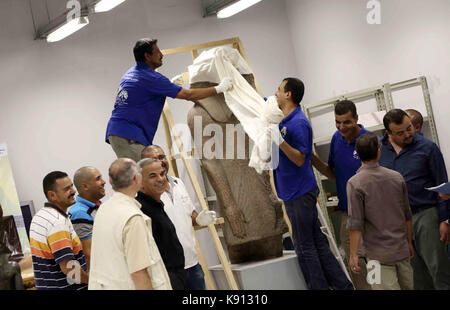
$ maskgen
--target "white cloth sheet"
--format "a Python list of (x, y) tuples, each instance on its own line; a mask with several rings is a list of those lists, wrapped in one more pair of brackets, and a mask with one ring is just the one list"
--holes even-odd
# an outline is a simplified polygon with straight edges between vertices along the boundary
[(188, 67), (190, 78), (190, 83), (203, 82), (219, 83), (224, 77), (231, 77), (233, 80), (233, 88), (229, 91), (224, 93), (225, 99), (227, 105), (240, 122), (243, 128), (255, 145), (251, 153), (249, 166), (255, 168), (258, 173), (270, 169), (271, 149), (272, 145), (267, 126), (276, 126), (284, 117), (282, 112), (279, 108), (275, 96), (270, 96), (266, 102), (241, 75), (253, 73), (247, 63), (236, 49), (229, 47), (218, 47), (206, 51), (200, 54), (194, 61), (193, 65)]

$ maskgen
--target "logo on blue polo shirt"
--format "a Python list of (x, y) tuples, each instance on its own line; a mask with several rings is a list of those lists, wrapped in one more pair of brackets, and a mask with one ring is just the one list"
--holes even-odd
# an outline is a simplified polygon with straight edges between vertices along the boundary
[(120, 87), (119, 86), (118, 93), (116, 100), (116, 105), (122, 105), (127, 104), (126, 100), (128, 99), (128, 92)]
[(359, 160), (360, 159), (358, 155), (356, 150), (354, 150), (353, 154), (353, 158)]
[(284, 138), (285, 137), (287, 132), (287, 128), (285, 127), (284, 126), (281, 130), (282, 137)]

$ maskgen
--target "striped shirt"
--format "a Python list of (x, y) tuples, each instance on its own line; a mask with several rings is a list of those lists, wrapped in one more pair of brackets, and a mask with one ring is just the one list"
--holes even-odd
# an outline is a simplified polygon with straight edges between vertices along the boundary
[(36, 289), (55, 289), (74, 290), (87, 289), (87, 284), (72, 284), (68, 282), (67, 277), (60, 268), (59, 263), (68, 260), (76, 260), (86, 272), (85, 258), (82, 249), (81, 241), (77, 235), (67, 214), (52, 204), (46, 203), (44, 207), (36, 213), (32, 220), (30, 227), (30, 243), (36, 287)]

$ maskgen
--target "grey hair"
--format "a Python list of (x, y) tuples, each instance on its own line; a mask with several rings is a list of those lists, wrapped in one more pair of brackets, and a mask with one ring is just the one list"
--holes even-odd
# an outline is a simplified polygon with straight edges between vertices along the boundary
[(89, 170), (92, 170), (96, 168), (90, 166), (86, 166), (78, 169), (75, 173), (73, 179), (74, 184), (78, 192), (80, 192), (81, 189), (82, 191), (82, 184), (87, 181), (91, 175), (89, 174)]
[(112, 163), (109, 169), (109, 175), (112, 187), (115, 191), (129, 187), (132, 183), (135, 176), (141, 171), (134, 161), (128, 158), (119, 158)]
[(159, 160), (158, 160), (154, 158), (145, 158), (143, 159), (142, 159), (136, 164), (140, 167), (141, 171), (147, 166), (153, 163), (159, 163)]
[(159, 149), (163, 151), (164, 154), (164, 150), (158, 145), (149, 145), (142, 150), (141, 155), (141, 159), (148, 158), (148, 153), (150, 153), (155, 150)]

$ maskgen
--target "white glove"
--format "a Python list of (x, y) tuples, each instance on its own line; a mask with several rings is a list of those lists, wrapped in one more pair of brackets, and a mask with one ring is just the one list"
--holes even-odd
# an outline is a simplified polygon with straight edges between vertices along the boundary
[(204, 210), (200, 212), (196, 218), (196, 223), (200, 226), (207, 226), (207, 225), (215, 223), (216, 219), (216, 212), (214, 211)]
[(228, 77), (224, 77), (226, 78), (223, 78), (219, 85), (215, 87), (217, 94), (222, 93), (228, 91), (233, 87), (232, 78)]
[(181, 74), (180, 74), (178, 75), (177, 75), (170, 80), (173, 84), (180, 86), (182, 86), (183, 82), (183, 78)]
[(284, 141), (284, 140), (279, 129), (278, 125), (272, 124), (267, 127), (267, 131), (271, 138), (274, 143), (278, 146), (280, 146)]

